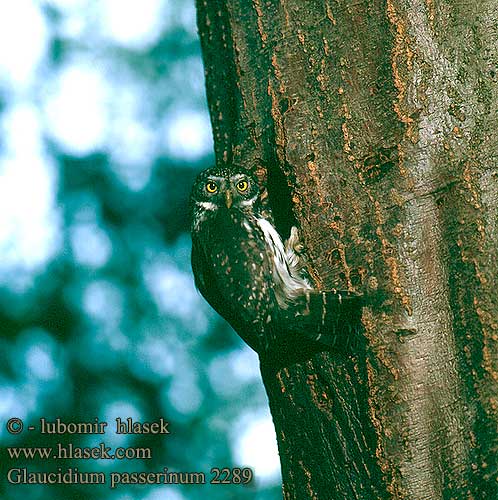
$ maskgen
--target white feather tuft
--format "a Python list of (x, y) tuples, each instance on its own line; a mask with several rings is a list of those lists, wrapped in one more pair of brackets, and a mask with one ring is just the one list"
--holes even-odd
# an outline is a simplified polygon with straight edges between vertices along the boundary
[(291, 236), (285, 248), (280, 236), (271, 223), (265, 219), (259, 217), (258, 224), (264, 235), (265, 239), (273, 254), (273, 274), (278, 285), (275, 289), (276, 297), (280, 307), (286, 308), (288, 301), (293, 299), (300, 295), (305, 294), (312, 288), (308, 281), (300, 275), (298, 267), (299, 261), (299, 256), (294, 250), (298, 240), (297, 229), (293, 228), (291, 232)]

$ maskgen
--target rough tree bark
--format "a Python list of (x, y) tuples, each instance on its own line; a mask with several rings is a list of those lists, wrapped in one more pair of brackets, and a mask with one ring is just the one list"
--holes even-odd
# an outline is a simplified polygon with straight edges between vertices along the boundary
[(268, 192), (282, 232), (289, 210), (300, 225), (317, 286), (343, 287), (385, 297), (365, 308), (363, 315), (367, 348), (350, 358), (327, 352), (276, 371), (265, 367), (262, 372), (277, 433), (286, 499), (498, 499), (498, 224), (497, 115), (498, 8), (496, 0), (465, 2), (457, 0), (313, 0), (198, 0), (198, 22), (203, 50), (217, 161), (238, 163), (268, 177)]

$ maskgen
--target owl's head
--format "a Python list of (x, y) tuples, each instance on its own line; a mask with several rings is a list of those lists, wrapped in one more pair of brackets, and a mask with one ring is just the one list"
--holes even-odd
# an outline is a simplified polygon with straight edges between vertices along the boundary
[(194, 221), (202, 215), (209, 215), (205, 212), (216, 212), (220, 210), (236, 210), (244, 212), (249, 212), (254, 211), (259, 202), (259, 196), (260, 192), (257, 180), (254, 176), (247, 171), (239, 167), (231, 166), (233, 167), (215, 167), (202, 171), (198, 176), (194, 184), (191, 196), (191, 207), (193, 214)]

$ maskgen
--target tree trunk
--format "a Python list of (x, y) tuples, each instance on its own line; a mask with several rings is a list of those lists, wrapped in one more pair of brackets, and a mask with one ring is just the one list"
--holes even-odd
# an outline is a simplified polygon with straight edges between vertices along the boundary
[(298, 220), (313, 274), (319, 288), (347, 288), (382, 298), (368, 303), (362, 315), (368, 347), (350, 358), (326, 352), (284, 368), (263, 367), (262, 372), (277, 433), (286, 499), (428, 499), (498, 499), (498, 169), (497, 103), (498, 9), (496, 0), (483, 0), (475, 4), (456, 0), (360, 0), (352, 3), (340, 0), (198, 0), (198, 15), (217, 161), (238, 163), (267, 177), (269, 197), (281, 232), (288, 231), (288, 213)]

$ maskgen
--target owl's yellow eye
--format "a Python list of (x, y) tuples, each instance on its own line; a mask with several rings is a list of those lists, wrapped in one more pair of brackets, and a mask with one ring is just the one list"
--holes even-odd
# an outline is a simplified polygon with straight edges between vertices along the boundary
[(218, 187), (215, 182), (210, 181), (206, 183), (206, 187), (205, 185), (207, 191), (212, 194), (217, 192), (218, 188)]
[(245, 180), (240, 180), (236, 185), (237, 188), (240, 193), (245, 192), (248, 188), (249, 185), (247, 181)]

